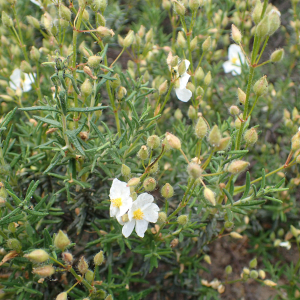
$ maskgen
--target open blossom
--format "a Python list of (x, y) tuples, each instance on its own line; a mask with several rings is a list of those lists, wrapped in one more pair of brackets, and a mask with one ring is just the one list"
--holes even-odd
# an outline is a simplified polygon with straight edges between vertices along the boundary
[(128, 187), (126, 182), (123, 182), (115, 178), (113, 181), (110, 191), (110, 195), (109, 196), (111, 201), (110, 210), (110, 217), (120, 217), (126, 213), (130, 208), (132, 205), (132, 199), (130, 195), (130, 187)]
[(144, 234), (148, 227), (148, 223), (150, 222), (154, 223), (157, 222), (159, 208), (156, 204), (152, 203), (154, 200), (153, 196), (147, 193), (143, 193), (137, 197), (137, 199), (133, 202), (131, 207), (128, 212), (128, 221), (126, 222), (119, 217), (118, 220), (121, 225), (124, 225), (122, 231), (123, 235), (127, 238), (132, 232), (134, 228), (138, 236), (143, 238)]
[(245, 57), (240, 47), (241, 46), (235, 45), (237, 44), (233, 44), (229, 46), (228, 51), (228, 58), (229, 60), (223, 63), (224, 72), (227, 73), (231, 72), (234, 76), (241, 74), (241, 63), (242, 65), (245, 61)]
[(190, 63), (188, 60), (184, 60), (185, 64), (186, 71), (183, 74), (178, 78), (179, 82), (179, 87), (175, 88), (176, 95), (180, 101), (186, 102), (189, 101), (192, 96), (192, 92), (188, 89), (187, 90), (186, 86), (190, 77), (190, 75), (186, 72), (188, 70)]
[[(21, 70), (17, 68), (18, 69), (15, 69), (10, 77), (10, 87), (15, 90), (19, 88), (20, 89), (24, 92), (27, 92), (31, 90), (31, 84), (35, 82), (34, 81), (31, 74), (31, 77), (30, 75), (25, 73), (24, 76), (24, 80), (21, 75)], [(34, 76), (36, 75), (35, 73)]]

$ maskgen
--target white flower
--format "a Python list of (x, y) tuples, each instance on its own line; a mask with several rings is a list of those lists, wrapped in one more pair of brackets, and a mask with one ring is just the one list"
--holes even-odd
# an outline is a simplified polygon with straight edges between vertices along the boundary
[(176, 95), (180, 101), (186, 102), (189, 101), (192, 96), (192, 92), (190, 90), (186, 89), (186, 86), (190, 77), (190, 75), (186, 72), (189, 67), (190, 63), (188, 60), (184, 60), (186, 69), (185, 73), (182, 74), (179, 78), (179, 87), (177, 88), (175, 88)]
[(241, 64), (245, 62), (245, 57), (240, 47), (241, 46), (235, 45), (237, 44), (233, 44), (229, 46), (228, 51), (228, 56), (229, 60), (223, 63), (224, 72), (227, 73), (231, 72), (234, 76), (241, 74)]
[[(32, 77), (25, 73), (24, 76), (25, 79), (23, 80), (21, 76), (21, 70), (17, 68), (18, 69), (15, 69), (10, 77), (10, 87), (15, 90), (19, 88), (20, 89), (24, 92), (27, 92), (31, 90), (31, 84), (35, 82), (34, 81)], [(36, 76), (36, 74), (34, 74), (32, 75)]]
[(282, 247), (288, 248), (286, 249), (289, 250), (291, 249), (291, 244), (288, 240), (287, 242), (281, 242), (279, 245)]
[(123, 235), (127, 238), (132, 232), (135, 226), (135, 230), (137, 235), (143, 238), (144, 234), (148, 227), (149, 222), (155, 223), (157, 221), (159, 208), (156, 204), (152, 203), (154, 200), (153, 196), (147, 193), (143, 193), (137, 197), (137, 199), (133, 202), (131, 207), (128, 212), (128, 217), (129, 221), (125, 223), (121, 218), (117, 218), (120, 224), (124, 225), (122, 231)]
[(40, 0), (30, 0), (31, 2), (35, 4), (41, 8), (43, 8), (43, 6)]
[(130, 208), (132, 205), (132, 199), (130, 195), (130, 187), (128, 187), (126, 182), (123, 182), (115, 178), (113, 181), (110, 191), (110, 195), (109, 196), (111, 201), (110, 210), (110, 217), (120, 217), (126, 213)]

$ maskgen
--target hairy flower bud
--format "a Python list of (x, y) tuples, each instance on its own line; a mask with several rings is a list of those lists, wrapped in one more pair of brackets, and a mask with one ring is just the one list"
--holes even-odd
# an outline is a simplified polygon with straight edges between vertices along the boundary
[(104, 255), (103, 251), (101, 251), (97, 253), (94, 257), (94, 264), (98, 266), (102, 265), (102, 264), (104, 261)]
[(160, 138), (156, 135), (151, 135), (153, 136), (149, 136), (147, 140), (147, 146), (151, 149), (155, 149), (159, 147), (160, 145)]
[(66, 234), (61, 230), (59, 230), (59, 232), (55, 235), (54, 242), (54, 246), (59, 249), (63, 251), (65, 250), (65, 249), (71, 242)]
[(145, 38), (146, 42), (147, 43), (151, 43), (153, 39), (153, 29), (151, 28), (146, 34)]
[(230, 145), (231, 137), (224, 137), (226, 138), (221, 138), (220, 143), (218, 147), (216, 147), (216, 151), (222, 151), (226, 150), (229, 146)]
[(168, 142), (171, 147), (171, 148), (179, 150), (181, 149), (181, 143), (179, 139), (174, 135), (168, 132), (166, 134), (166, 138)]
[(178, 108), (177, 108), (174, 114), (175, 119), (180, 120), (183, 118), (183, 115), (180, 109)]
[[(198, 86), (196, 90), (196, 96), (198, 97), (202, 97), (204, 95), (204, 91), (202, 87), (200, 86)], [(208, 90), (209, 92), (209, 89)]]
[(161, 191), (161, 195), (166, 199), (167, 199), (171, 198), (174, 194), (174, 190), (172, 186), (168, 183), (167, 183), (162, 187)]
[(116, 95), (116, 98), (119, 100), (123, 99), (127, 94), (127, 91), (125, 87), (121, 86), (120, 86)]
[(127, 48), (133, 43), (134, 39), (135, 35), (134, 37), (134, 31), (132, 30), (130, 30), (124, 39), (123, 46)]
[(190, 47), (191, 51), (193, 51), (197, 48), (198, 42), (198, 37), (197, 36), (193, 38), (190, 43)]
[(177, 37), (177, 43), (180, 48), (185, 48), (187, 44), (187, 43), (182, 31), (179, 31)]
[(267, 92), (268, 88), (268, 83), (266, 77), (267, 76), (264, 76), (262, 77), (254, 84), (253, 89), (254, 93), (259, 97), (263, 95)]
[(93, 88), (93, 87), (89, 79), (86, 79), (81, 86), (81, 93), (85, 98), (89, 96), (90, 95), (91, 95)]
[(100, 56), (92, 55), (94, 56), (90, 56), (88, 59), (87, 63), (90, 68), (95, 68), (99, 67), (99, 66), (102, 61), (102, 57)]
[(206, 200), (207, 200), (214, 206), (216, 205), (215, 194), (213, 191), (208, 188), (204, 188), (204, 192), (203, 193)]
[(202, 81), (205, 75), (203, 70), (200, 66), (199, 69), (198, 67), (195, 73), (195, 77), (197, 80), (198, 81)]
[(20, 67), (21, 71), (23, 71), (25, 73), (30, 73), (32, 72), (32, 68), (31, 66), (27, 61), (23, 60), (21, 63)]
[(206, 75), (204, 79), (204, 82), (205, 86), (209, 86), (211, 84), (212, 78), (210, 70)]
[(225, 271), (227, 275), (230, 275), (232, 272), (232, 267), (233, 266), (230, 265), (226, 266)]
[(148, 178), (144, 180), (143, 185), (144, 188), (146, 192), (153, 191), (156, 187), (156, 180), (154, 178), (150, 177), (148, 177)]
[(276, 285), (278, 284), (270, 280), (264, 280), (264, 282), (263, 280), (264, 284), (270, 287), (278, 286)]
[(258, 135), (255, 129), (256, 128), (252, 128), (248, 130), (247, 130), (244, 135), (244, 139), (248, 145), (252, 146), (253, 145), (257, 142), (258, 138)]
[(32, 46), (31, 50), (30, 51), (30, 58), (35, 61), (37, 61), (35, 62), (39, 61), (41, 55), (39, 51), (36, 47)]
[(133, 187), (137, 186), (140, 182), (140, 178), (136, 177), (137, 178), (132, 178), (128, 181), (127, 186), (129, 187)]
[(13, 25), (13, 20), (9, 17), (5, 11), (2, 11), (2, 22), (5, 27), (12, 27)]
[(159, 90), (159, 95), (162, 95), (166, 93), (168, 89), (168, 82), (166, 79), (159, 87), (158, 92)]
[(85, 274), (85, 279), (90, 283), (93, 281), (94, 273), (92, 270), (88, 269), (86, 273)]
[(275, 62), (273, 63), (279, 62), (283, 59), (284, 55), (284, 49), (277, 49), (279, 50), (275, 50), (271, 55), (270, 58), (271, 62)]
[(257, 266), (257, 259), (255, 258), (253, 259), (249, 262), (249, 267), (252, 268), (256, 268)]
[(85, 274), (88, 270), (88, 265), (84, 257), (82, 255), (79, 260), (78, 266), (77, 267), (79, 271), (81, 274)]
[(7, 242), (7, 247), (18, 252), (20, 252), (22, 248), (22, 246), (19, 240), (18, 239), (12, 238), (13, 239), (8, 239)]
[(97, 26), (104, 26), (105, 28), (106, 22), (106, 21), (103, 15), (99, 13), (98, 12), (95, 16)]
[(148, 149), (144, 144), (142, 147), (141, 145), (141, 149), (138, 151), (137, 155), (141, 160), (145, 160), (147, 159), (149, 154)]
[(193, 120), (197, 118), (198, 114), (197, 110), (191, 105), (190, 105), (188, 109), (188, 110), (187, 114), (190, 119)]
[(238, 89), (238, 98), (239, 102), (243, 104), (244, 105), (246, 101), (246, 95), (239, 87)]
[(294, 152), (298, 150), (299, 148), (300, 150), (300, 131), (299, 131), (292, 137), (291, 142), (291, 148), (293, 152), (294, 150)]
[(160, 224), (164, 224), (166, 221), (167, 220), (167, 216), (165, 212), (159, 212), (158, 215), (157, 223)]
[(261, 279), (265, 279), (266, 275), (265, 271), (264, 270), (260, 270), (259, 269), (258, 274)]
[(186, 215), (182, 215), (178, 216), (177, 220), (178, 224), (183, 225), (183, 226), (187, 224), (188, 222), (188, 216)]
[(115, 80), (111, 80), (110, 82), (110, 86), (114, 89), (118, 88), (121, 84), (121, 82), (119, 74), (118, 75), (117, 73), (113, 75), (113, 78), (115, 78)]
[(205, 52), (209, 50), (210, 50), (211, 46), (211, 38), (210, 36), (203, 42), (202, 46), (202, 50)]
[(228, 172), (234, 175), (244, 171), (248, 168), (249, 164), (250, 163), (240, 160), (234, 160), (228, 167)]
[(109, 28), (102, 26), (98, 26), (96, 30), (100, 36), (104, 37), (108, 37), (109, 36), (113, 37), (115, 34), (112, 29), (107, 29)]
[(207, 123), (205, 121), (203, 117), (200, 117), (197, 122), (195, 128), (195, 132), (196, 136), (200, 139), (202, 139), (207, 135), (208, 129)]
[(28, 23), (32, 26), (36, 28), (34, 29), (40, 29), (40, 22), (35, 18), (31, 16), (26, 16)]
[(252, 18), (255, 24), (258, 24), (260, 20), (263, 8), (262, 4), (260, 0), (257, 0), (256, 3), (256, 4), (252, 13)]
[(185, 8), (183, 4), (175, 0), (173, 2), (173, 6), (176, 13), (181, 16), (184, 16), (185, 12)]
[(171, 2), (168, 0), (163, 0), (162, 3), (162, 7), (166, 10), (170, 10), (171, 6)]
[(34, 250), (28, 254), (25, 254), (24, 257), (28, 259), (32, 262), (36, 263), (40, 263), (44, 262), (49, 259), (49, 254), (45, 251), (41, 249), (36, 249), (38, 250)]
[(233, 23), (231, 28), (232, 32), (232, 39), (233, 39), (235, 43), (240, 44), (241, 42), (242, 36), (240, 31)]
[(189, 163), (188, 167), (187, 168), (188, 173), (192, 178), (197, 179), (201, 176), (202, 172), (203, 171), (199, 165), (200, 164), (194, 163)]
[(229, 109), (230, 114), (235, 116), (239, 114), (240, 111), (238, 107), (234, 105), (232, 105)]
[(67, 292), (61, 292), (63, 293), (58, 294), (55, 300), (67, 300)]
[(268, 35), (270, 36), (274, 34), (276, 30), (280, 27), (281, 22), (279, 14), (275, 11), (272, 11), (268, 17), (269, 28)]
[(211, 264), (211, 259), (209, 255), (204, 255), (204, 258), (203, 258), (206, 263)]
[(55, 270), (53, 266), (51, 265), (46, 265), (41, 267), (35, 268), (31, 272), (38, 275), (43, 278), (45, 278), (51, 276), (55, 273)]
[(62, 258), (64, 262), (70, 265), (73, 263), (73, 255), (71, 253), (67, 252), (63, 252), (62, 254)]
[(210, 132), (208, 136), (208, 140), (209, 144), (213, 147), (218, 147), (220, 145), (221, 137), (221, 133), (217, 125), (215, 125)]
[(235, 239), (239, 239), (243, 238), (243, 236), (236, 232), (232, 232), (231, 231), (230, 236)]
[(123, 164), (122, 164), (121, 168), (121, 172), (122, 176), (129, 176), (131, 172), (131, 170), (127, 165)]
[(260, 38), (262, 38), (269, 34), (270, 29), (269, 16), (267, 15), (262, 19), (256, 27), (256, 35)]
[(61, 3), (59, 7), (59, 16), (65, 20), (69, 22), (71, 19), (71, 13), (70, 9), (66, 7), (66, 6)]

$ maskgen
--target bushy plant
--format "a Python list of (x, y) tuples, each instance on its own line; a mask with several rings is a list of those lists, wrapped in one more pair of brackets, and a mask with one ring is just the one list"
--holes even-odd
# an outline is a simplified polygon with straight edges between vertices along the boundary
[[(278, 249), (291, 248), (299, 253), (298, 196), (300, 152), (299, 103), (297, 99), (299, 46), (299, 9), (297, 0), (291, 0), (291, 10), (282, 13), (266, 0), (245, 1), (175, 0), (126, 2), (99, 0), (62, 1), (58, 0), (38, 0), (22, 1), (2, 1), (0, 93), (1, 101), (0, 193), (1, 299), (171, 299), (220, 299), (232, 284), (254, 282), (274, 289), (274, 299), (295, 299), (300, 297), (299, 260), (291, 263), (276, 254)], [(221, 238), (234, 245), (247, 248), (251, 258), (242, 262), (239, 270), (229, 264), (218, 278), (212, 279), (209, 273), (218, 263), (210, 254)]]

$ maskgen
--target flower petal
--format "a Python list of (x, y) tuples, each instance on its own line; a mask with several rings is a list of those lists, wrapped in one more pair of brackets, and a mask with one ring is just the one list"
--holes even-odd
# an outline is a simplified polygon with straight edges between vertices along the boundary
[(189, 61), (185, 59), (184, 62), (185, 60), (186, 71), (187, 71), (190, 65), (190, 61)]
[(145, 220), (137, 220), (136, 222), (136, 226), (135, 228), (137, 235), (143, 238), (144, 236), (144, 234), (148, 227), (148, 222)]
[(122, 233), (126, 238), (131, 234), (133, 230), (135, 225), (135, 221), (133, 220), (134, 221), (130, 221), (126, 223), (125, 224), (122, 229)]
[(186, 88), (186, 86), (190, 77), (191, 76), (187, 73), (182, 74), (179, 78), (179, 88), (182, 89)]
[(122, 204), (119, 209), (119, 211), (116, 215), (116, 217), (120, 217), (124, 215), (132, 206), (132, 198), (128, 197), (130, 198), (122, 199)]
[(158, 218), (158, 214), (159, 208), (156, 204), (152, 203), (147, 209), (148, 210), (143, 211), (144, 215), (144, 219), (149, 222), (154, 223), (156, 223)]
[(10, 77), (10, 87), (15, 90), (17, 90), (15, 89), (21, 86), (21, 70), (17, 68), (18, 69), (15, 69)]
[(223, 63), (224, 72), (227, 73), (232, 72), (232, 75), (236, 75), (241, 74), (241, 67), (239, 66), (234, 65), (231, 61), (227, 61)]
[(141, 208), (145, 206), (145, 205), (153, 202), (154, 201), (154, 197), (151, 195), (147, 193), (143, 193), (141, 194), (140, 194), (134, 202), (135, 207), (137, 208)]
[(183, 89), (176, 88), (178, 89), (175, 89), (176, 95), (179, 100), (185, 102), (189, 101), (192, 96), (192, 92), (189, 90), (185, 88)]
[(110, 217), (116, 217), (116, 215), (117, 215), (119, 211), (118, 207), (116, 207), (111, 204), (110, 207)]
[(239, 57), (239, 53), (242, 53), (240, 46), (239, 46), (235, 44), (231, 44), (228, 49), (228, 58), (230, 61), (234, 58), (235, 58)]

